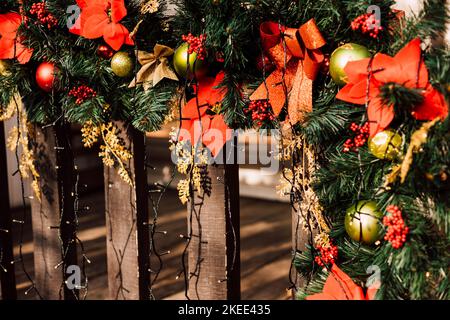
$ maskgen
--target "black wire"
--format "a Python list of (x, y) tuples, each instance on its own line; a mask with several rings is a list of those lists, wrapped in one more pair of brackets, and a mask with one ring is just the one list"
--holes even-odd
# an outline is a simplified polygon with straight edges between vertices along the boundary
[[(20, 134), (17, 135), (15, 153), (16, 163), (17, 163), (20, 180), (21, 189), (22, 207), (22, 223), (20, 223), (19, 240), (19, 258), (22, 270), (30, 283), (31, 281), (31, 287), (25, 291), (26, 295), (30, 290), (34, 290), (40, 299), (43, 300), (42, 296), (37, 288), (35, 283), (28, 272), (25, 265), (23, 253), (24, 227), (25, 222), (27, 214), (26, 209), (25, 190), (24, 185), (24, 179), (22, 173), (20, 169), (20, 162), (18, 146), (19, 146)], [(16, 125), (20, 133), (21, 119), (20, 115), (19, 105), (15, 97), (13, 97), (16, 108), (17, 120)], [(26, 112), (24, 109), (22, 112)]]

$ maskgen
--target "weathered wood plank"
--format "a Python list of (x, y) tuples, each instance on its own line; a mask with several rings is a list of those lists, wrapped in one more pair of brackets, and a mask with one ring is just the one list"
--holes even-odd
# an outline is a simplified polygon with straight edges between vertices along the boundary
[(17, 298), (14, 264), (10, 262), (14, 261), (12, 243), (13, 245), (11, 227), (12, 221), (9, 198), (8, 177), (7, 158), (6, 151), (4, 126), (3, 122), (0, 122), (0, 204), (0, 277), (1, 299), (6, 300), (14, 300)]
[(111, 168), (105, 167), (104, 171), (105, 181), (105, 194), (107, 237), (107, 262), (109, 295), (111, 299), (133, 300), (138, 299), (149, 299), (150, 274), (149, 267), (149, 257), (150, 253), (149, 242), (147, 181), (145, 163), (145, 136), (131, 128), (128, 130), (122, 122), (115, 122), (121, 131), (121, 136), (127, 147), (131, 149), (134, 156), (128, 164), (133, 182), (135, 186), (128, 185), (119, 175), (117, 168)]
[[(298, 151), (296, 164), (301, 172), (301, 176), (305, 180), (301, 181), (296, 181), (296, 184), (300, 185), (301, 190), (295, 190), (295, 199), (299, 199), (300, 202), (293, 203), (292, 214), (292, 256), (295, 257), (296, 252), (302, 252), (307, 249), (307, 245), (313, 245), (313, 241), (314, 237), (317, 233), (317, 229), (314, 229), (314, 226), (310, 226), (310, 221), (315, 219), (311, 210), (316, 207), (317, 198), (311, 190), (310, 182), (315, 170), (317, 169), (317, 164), (316, 160), (317, 154), (315, 149), (307, 145), (305, 140), (303, 143), (303, 147)], [(306, 279), (300, 275), (293, 266), (291, 269), (291, 277), (294, 287), (292, 291), (292, 297), (294, 300), (298, 288), (304, 287)]]
[[(310, 240), (309, 232), (305, 231), (303, 228), (305, 222), (304, 218), (298, 209), (292, 209), (292, 255), (294, 256), (297, 251), (304, 251), (306, 248), (306, 246)], [(292, 297), (295, 299), (296, 289), (303, 287), (305, 280), (297, 271), (293, 266), (291, 269), (291, 279), (295, 285), (292, 291)], [(300, 207), (297, 204), (296, 208)]]
[(65, 269), (70, 265), (77, 265), (77, 258), (75, 236), (76, 225), (74, 209), (74, 172), (73, 155), (66, 135), (69, 131), (69, 126), (60, 122), (54, 126), (45, 129), (35, 128), (35, 146), (36, 164), (40, 177), (41, 202), (36, 198), (31, 199), (31, 213), (33, 229), (35, 281), (36, 287), (43, 299), (54, 300), (63, 298), (67, 300), (76, 299), (78, 294), (77, 290), (71, 290), (63, 284), (66, 278)]
[[(188, 215), (188, 226), (192, 227), (191, 238), (188, 250), (189, 282), (189, 289), (188, 293), (189, 299), (202, 300), (237, 300), (241, 298), (240, 285), (240, 229), (238, 164), (226, 164), (217, 166), (208, 166), (208, 172), (212, 181), (211, 196), (205, 196), (202, 202), (197, 196), (193, 196), (195, 203), (189, 204)], [(192, 225), (190, 222), (192, 217)]]

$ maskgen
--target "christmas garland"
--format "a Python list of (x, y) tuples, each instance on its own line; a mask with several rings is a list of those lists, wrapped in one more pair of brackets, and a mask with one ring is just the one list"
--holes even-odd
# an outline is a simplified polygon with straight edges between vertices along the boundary
[[(42, 126), (51, 125), (58, 121), (82, 124), (83, 144), (91, 148), (95, 141), (101, 144), (100, 156), (106, 166), (118, 165), (122, 177), (131, 184), (131, 179), (125, 164), (132, 156), (124, 147), (113, 121), (121, 120), (144, 132), (158, 130), (169, 114), (168, 102), (176, 97), (176, 76), (162, 77), (156, 81), (146, 79), (136, 85), (129, 85), (137, 71), (140, 53), (166, 42), (171, 44), (166, 21), (163, 17), (164, 4), (154, 0), (127, 3), (123, 0), (61, 1), (46, 0), (42, 1), (7, 1), (0, 14), (0, 22), (4, 26), (0, 43), (0, 60), (4, 69), (0, 78), (0, 105), (9, 107), (16, 91), (22, 97), (30, 123)], [(164, 63), (160, 57), (156, 57), (154, 64), (157, 74)], [(4, 115), (7, 110), (1, 110)]]
[[(202, 198), (210, 194), (208, 166), (231, 137), (229, 129), (278, 129), (281, 136), (278, 156), (282, 163), (280, 193), (288, 196), (298, 220), (297, 233), (307, 233), (307, 248), (296, 248), (292, 263), (306, 281), (302, 288), (293, 282), (298, 297), (330, 298), (329, 288), (345, 284), (359, 293), (344, 291), (333, 297), (341, 299), (356, 297), (393, 299), (448, 298), (448, 213), (449, 167), (449, 52), (444, 46), (426, 46), (430, 35), (435, 37), (445, 30), (449, 14), (438, 0), (426, 0), (421, 14), (408, 20), (401, 12), (392, 9), (393, 1), (379, 1), (376, 8), (368, 13), (366, 0), (323, 1), (322, 6), (306, 1), (265, 1), (179, 0), (175, 17), (162, 18), (163, 3), (156, 1), (78, 0), (72, 17), (65, 12), (74, 1), (8, 1), (0, 6), (0, 60), (0, 114), (2, 118), (10, 117), (15, 109), (22, 121), (27, 121), (17, 103), (10, 107), (18, 94), (23, 98), (28, 121), (42, 126), (64, 121), (82, 124), (83, 143), (88, 147), (99, 141), (105, 166), (117, 165), (125, 181), (132, 182), (125, 164), (132, 156), (119, 137), (113, 121), (121, 120), (142, 131), (157, 130), (164, 122), (177, 117), (180, 123), (172, 136), (172, 149), (178, 157), (177, 169), (187, 177), (178, 184), (180, 198), (185, 204), (197, 193)], [(33, 158), (25, 149), (27, 130), (21, 125), (12, 137), (22, 143), (26, 155), (22, 164), (37, 179), (32, 166)], [(376, 287), (355, 285), (367, 281), (367, 270), (376, 270), (381, 280)]]
[[(278, 157), (282, 164), (279, 194), (290, 196), (292, 208), (298, 218), (297, 233), (305, 233), (308, 240), (305, 248), (296, 247), (293, 264), (305, 281), (303, 288), (293, 283), (299, 297), (348, 299), (357, 298), (448, 298), (448, 231), (448, 169), (450, 164), (448, 154), (449, 129), (448, 106), (448, 50), (444, 47), (425, 46), (428, 34), (435, 36), (444, 31), (449, 14), (438, 1), (425, 1), (423, 10), (418, 16), (406, 19), (403, 12), (392, 9), (393, 1), (380, 1), (375, 8), (368, 8), (364, 1), (328, 1), (316, 6), (307, 1), (196, 1), (179, 1), (178, 13), (173, 22), (181, 42), (174, 56), (174, 68), (185, 80), (185, 93), (193, 99), (180, 107), (180, 130), (175, 132), (173, 150), (183, 159), (178, 166), (180, 172), (187, 175), (178, 186), (181, 200), (185, 203), (197, 192), (203, 193), (207, 160), (220, 153), (221, 148), (207, 138), (210, 130), (216, 129), (221, 147), (230, 137), (224, 122), (231, 128), (279, 129), (281, 137)], [(357, 286), (353, 281), (365, 282), (371, 269), (380, 280), (375, 285)], [(348, 286), (343, 292), (330, 295), (330, 288)]]

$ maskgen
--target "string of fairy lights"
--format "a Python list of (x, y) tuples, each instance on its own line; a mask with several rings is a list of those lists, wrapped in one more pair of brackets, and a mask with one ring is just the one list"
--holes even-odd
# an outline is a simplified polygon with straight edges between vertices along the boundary
[[(289, 165), (285, 161), (281, 161), (281, 170), (283, 178), (290, 184), (291, 188), (289, 195), (291, 210), (296, 220), (292, 222), (295, 226), (293, 235), (294, 243), (292, 250), (292, 257), (289, 269), (288, 277), (289, 285), (288, 290), (293, 290), (294, 293), (299, 290), (299, 281), (298, 276), (294, 277), (295, 271), (294, 266), (295, 254), (300, 251), (300, 246), (306, 246), (306, 243), (300, 243), (302, 233), (307, 232), (308, 239), (307, 243), (315, 253), (317, 251), (314, 245), (314, 226), (311, 225), (311, 218), (315, 216), (311, 211), (311, 202), (309, 202), (307, 208), (302, 208), (301, 204), (305, 199), (305, 182), (310, 178), (313, 173), (308, 171), (308, 161), (314, 162), (313, 167), (315, 167), (320, 156), (318, 148), (313, 148), (314, 158), (309, 160), (305, 154), (307, 146), (306, 139), (302, 137), (300, 149), (295, 149), (290, 158)], [(288, 51), (284, 32), (281, 22), (278, 22), (278, 26), (282, 43), (283, 53), (282, 84), (285, 99), (283, 108), (287, 108), (289, 94), (286, 82), (286, 74), (288, 58)], [(284, 157), (285, 151), (283, 130), (280, 130), (281, 134), (280, 140), (281, 153)], [(293, 124), (289, 121), (290, 134), (295, 137), (297, 134)], [(304, 181), (297, 181), (298, 177), (293, 170), (302, 170), (301, 179)], [(286, 175), (286, 168), (293, 172), (292, 177)], [(268, 93), (264, 67), (263, 70), (264, 83)], [(264, 50), (261, 50), (263, 63), (264, 61)], [(306, 286), (309, 284), (310, 276), (306, 279)], [(325, 268), (331, 271), (328, 265), (324, 263)], [(322, 259), (320, 254), (318, 258)], [(298, 188), (299, 184), (302, 188)]]
[[(29, 288), (23, 294), (28, 295), (32, 291), (34, 291), (40, 299), (44, 299), (37, 288), (35, 283), (27, 269), (25, 264), (23, 251), (24, 241), (24, 227), (27, 216), (26, 203), (26, 199), (24, 182), (24, 178), (22, 173), (19, 167), (20, 159), (18, 147), (20, 142), (19, 134), (15, 142), (16, 146), (14, 154), (17, 166), (17, 171), (19, 175), (22, 205), (22, 212), (21, 221), (13, 219), (12, 222), (19, 224), (19, 256), (18, 260), (11, 261), (11, 265), (12, 264), (20, 263), (21, 268), (27, 279), (31, 284)], [(19, 109), (19, 102), (13, 97), (16, 108), (16, 124), (19, 129), (21, 125), (21, 118), (19, 112), (21, 112)], [(33, 198), (33, 196), (29, 196), (28, 198)]]
[(120, 294), (124, 300), (126, 299), (126, 295), (129, 291), (124, 285), (122, 265), (123, 265), (125, 254), (128, 246), (132, 238), (133, 232), (136, 232), (135, 228), (136, 226), (136, 215), (138, 214), (133, 200), (134, 198), (134, 191), (132, 186), (129, 186), (129, 200), (130, 210), (129, 215), (131, 219), (129, 226), (129, 230), (127, 234), (126, 240), (121, 247), (118, 249), (114, 240), (113, 235), (113, 227), (112, 222), (113, 220), (110, 214), (109, 205), (110, 193), (109, 189), (113, 188), (112, 187), (112, 182), (108, 182), (108, 187), (104, 189), (106, 189), (106, 195), (105, 197), (107, 202), (105, 210), (107, 217), (109, 232), (108, 242), (110, 243), (114, 253), (116, 260), (118, 270), (116, 276), (118, 278), (119, 284), (114, 295), (114, 299), (119, 299)]
[[(205, 197), (205, 193), (196, 194), (194, 185), (193, 184), (193, 172), (195, 164), (196, 146), (194, 146), (191, 151), (192, 163), (188, 173), (189, 177), (189, 194), (190, 200), (188, 206), (189, 206), (188, 219), (188, 235), (180, 235), (180, 237), (186, 240), (184, 248), (181, 257), (181, 262), (182, 270), (177, 274), (176, 278), (178, 279), (182, 273), (184, 280), (185, 296), (188, 301), (192, 298), (189, 295), (190, 286), (194, 283), (193, 289), (199, 299), (198, 285), (201, 268), (201, 264), (203, 260), (202, 255), (202, 247), (205, 243), (202, 238), (202, 226), (200, 218), (201, 211), (204, 204)], [(192, 243), (193, 237), (197, 238), (196, 259), (194, 266), (188, 264), (186, 261), (189, 255), (189, 249)], [(178, 143), (181, 131), (183, 120), (192, 120), (183, 118), (182, 111), (183, 98), (181, 96), (178, 104), (179, 122), (179, 126), (177, 136), (175, 140)], [(196, 108), (200, 120), (200, 107), (198, 97), (197, 90), (195, 94)], [(186, 77), (184, 83), (184, 88), (183, 92), (186, 92), (190, 85), (188, 77)], [(186, 67), (187, 74), (189, 74), (190, 66), (190, 59), (186, 59), (187, 62)], [(194, 234), (194, 216), (197, 226), (197, 234)], [(195, 72), (193, 73), (193, 83), (198, 83)], [(203, 132), (202, 122), (199, 120), (200, 132)], [(191, 281), (192, 277), (196, 277), (195, 282)], [(202, 143), (202, 133), (200, 136), (200, 143)], [(196, 61), (194, 62), (194, 70)]]

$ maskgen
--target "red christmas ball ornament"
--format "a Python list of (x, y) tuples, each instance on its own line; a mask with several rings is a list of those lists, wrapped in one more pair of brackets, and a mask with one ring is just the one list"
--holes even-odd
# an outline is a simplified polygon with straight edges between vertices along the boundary
[(330, 63), (330, 55), (325, 53), (323, 63), (321, 64), (320, 71), (325, 75), (329, 73)]
[(100, 45), (97, 50), (97, 55), (104, 59), (111, 59), (114, 54), (114, 52), (112, 48), (107, 45)]
[(44, 62), (39, 65), (39, 66), (36, 71), (36, 81), (39, 87), (43, 90), (47, 92), (51, 92), (55, 84), (56, 80), (56, 74), (58, 71), (58, 69), (53, 63), (49, 62)]

